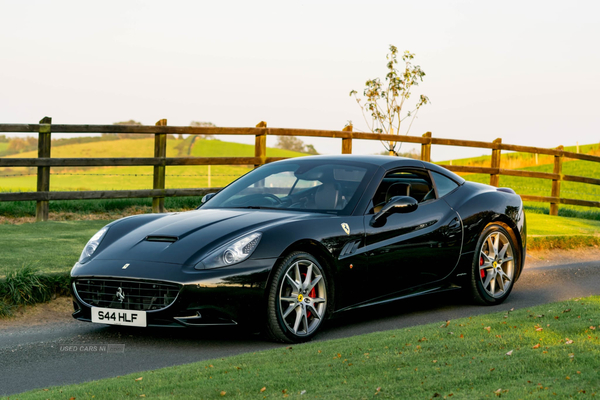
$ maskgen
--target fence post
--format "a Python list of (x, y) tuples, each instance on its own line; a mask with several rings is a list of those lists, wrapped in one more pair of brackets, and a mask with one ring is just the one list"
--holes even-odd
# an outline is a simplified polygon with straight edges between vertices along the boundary
[[(421, 147), (421, 160), (423, 161), (430, 162), (431, 158), (431, 141), (426, 142), (428, 143), (423, 143)], [(430, 132), (427, 132), (421, 136), (425, 138), (430, 138), (432, 137), (432, 133)]]
[[(500, 169), (501, 161), (501, 149), (499, 147), (492, 149), (491, 168), (495, 168)], [(497, 174), (490, 174), (490, 185), (498, 187), (499, 185), (500, 176), (498, 172)], [(498, 138), (492, 142), (497, 145), (501, 145), (502, 139)]]
[(266, 163), (266, 147), (267, 131), (266, 133), (267, 124), (265, 121), (261, 121), (255, 126), (258, 128), (265, 128), (263, 132), (260, 133), (255, 136), (255, 157), (260, 158), (259, 164), (255, 164), (254, 167), (257, 168), (262, 165)]
[[(154, 170), (153, 189), (165, 189), (165, 179), (166, 169), (165, 162), (167, 133), (155, 133), (154, 158), (161, 158), (160, 165), (155, 165)], [(152, 202), (152, 213), (165, 213), (164, 201), (165, 202), (164, 196), (154, 196)], [(156, 126), (167, 126), (167, 119), (161, 119), (156, 124)]]
[[(352, 154), (352, 139), (351, 137), (349, 138), (342, 138), (342, 154)], [(353, 130), (353, 126), (351, 125), (347, 125), (341, 130), (347, 132), (352, 132)]]
[[(554, 168), (553, 173), (559, 175), (558, 179), (552, 181), (552, 189), (551, 196), (558, 198), (560, 197), (560, 191), (562, 172), (562, 166), (563, 158), (562, 151), (564, 148), (562, 145), (556, 148), (561, 151), (561, 154), (557, 156), (554, 156)], [(550, 215), (558, 215), (558, 203), (551, 202), (550, 207)]]
[[(38, 152), (38, 158), (51, 158), (51, 117), (44, 117), (39, 123)], [(42, 166), (37, 168), (37, 192), (48, 192), (50, 187), (50, 166)], [(49, 200), (38, 200), (36, 204), (36, 222), (47, 221), (49, 216)]]

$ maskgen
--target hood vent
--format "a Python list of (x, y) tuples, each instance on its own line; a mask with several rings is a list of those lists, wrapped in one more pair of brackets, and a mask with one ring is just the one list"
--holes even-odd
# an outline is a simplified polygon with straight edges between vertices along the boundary
[(169, 243), (176, 242), (179, 238), (180, 237), (172, 236), (156, 235), (146, 236), (145, 240), (151, 242), (171, 242)]

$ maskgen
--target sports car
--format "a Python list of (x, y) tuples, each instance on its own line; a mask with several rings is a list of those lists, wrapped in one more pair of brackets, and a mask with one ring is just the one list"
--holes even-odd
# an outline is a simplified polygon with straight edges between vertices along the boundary
[(470, 182), (437, 165), (413, 159), (385, 156), (340, 155), (302, 157), (270, 163), (253, 170), (219, 191), (205, 196), (200, 206), (194, 211), (130, 216), (108, 224), (91, 238), (71, 272), (71, 283), (76, 319), (96, 323), (131, 326), (167, 326), (190, 327), (243, 324), (258, 329), (273, 340), (288, 343), (307, 341), (317, 333), (325, 320), (344, 311), (437, 291), (448, 291), (448, 296), (461, 289), (482, 305), (500, 304), (508, 297), (523, 268), (526, 249), (526, 221), (521, 199), (513, 190)]

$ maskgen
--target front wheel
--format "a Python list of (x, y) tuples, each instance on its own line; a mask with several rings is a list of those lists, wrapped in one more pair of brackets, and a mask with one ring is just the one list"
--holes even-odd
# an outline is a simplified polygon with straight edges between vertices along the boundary
[(323, 266), (311, 255), (304, 252), (294, 252), (287, 256), (276, 269), (269, 290), (267, 312), (268, 310), (266, 332), (271, 339), (286, 343), (296, 343), (310, 340), (316, 333), (326, 317), (328, 301), (328, 282)]
[(481, 304), (488, 305), (493, 305), (502, 303), (509, 295), (513, 287), (514, 280), (516, 275), (515, 270), (516, 263), (519, 259), (518, 251), (510, 235), (505, 228), (499, 225), (494, 224), (488, 226), (482, 233), (477, 245), (472, 268), (471, 279), (471, 292), (475, 301)]

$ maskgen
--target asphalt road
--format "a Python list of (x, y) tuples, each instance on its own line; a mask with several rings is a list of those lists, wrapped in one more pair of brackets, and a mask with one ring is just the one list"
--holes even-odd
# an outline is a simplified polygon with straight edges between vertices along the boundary
[[(175, 329), (126, 329), (73, 321), (66, 324), (51, 324), (39, 327), (0, 330), (0, 395), (10, 395), (38, 388), (82, 382), (215, 358), (219, 358), (283, 346), (264, 341), (260, 336), (234, 329), (205, 330)], [(327, 322), (316, 339), (321, 341), (342, 338), (366, 333), (400, 328), (515, 308), (521, 308), (578, 297), (600, 294), (600, 260), (574, 263), (529, 263), (508, 300), (502, 305), (492, 307), (474, 306), (460, 296), (451, 296), (440, 294), (423, 296), (347, 313), (341, 317)], [(104, 352), (101, 346), (113, 345)]]

